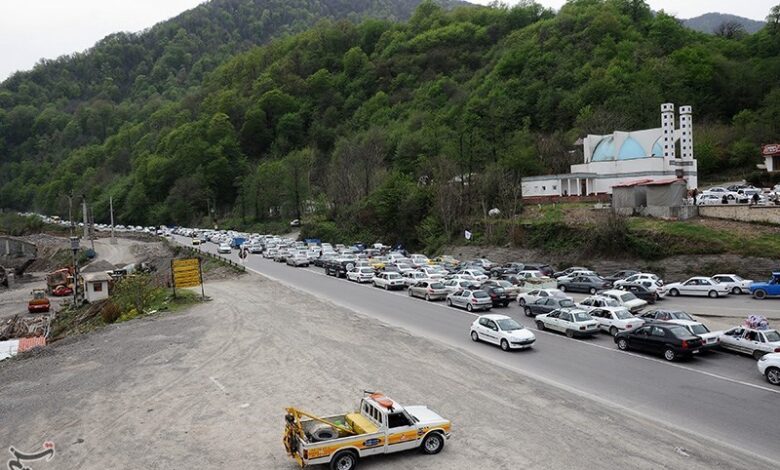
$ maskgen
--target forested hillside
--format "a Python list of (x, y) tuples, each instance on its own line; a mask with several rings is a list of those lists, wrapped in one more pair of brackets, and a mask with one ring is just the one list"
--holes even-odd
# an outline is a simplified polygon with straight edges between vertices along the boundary
[[(572, 0), (556, 14), (532, 3), (513, 7), (469, 7), (449, 11), (425, 1), (407, 23), (372, 20), (362, 22), (322, 21), (308, 30), (241, 53), (198, 80), (169, 71), (167, 81), (153, 88), (142, 85), (149, 75), (127, 76), (134, 98), (117, 105), (104, 97), (74, 110), (66, 97), (52, 102), (38, 96), (29, 77), (5, 84), (0, 94), (1, 206), (63, 213), (68, 192), (85, 193), (94, 204), (98, 220), (106, 218), (109, 195), (113, 195), (120, 222), (243, 225), (306, 215), (323, 235), (433, 245), (462, 229), (469, 221), (495, 206), (508, 215), (518, 210), (520, 177), (565, 169), (578, 156), (572, 143), (583, 134), (657, 126), (660, 102), (694, 105), (696, 152), (702, 177), (726, 170), (747, 172), (755, 167), (760, 144), (780, 137), (780, 29), (776, 20), (752, 36), (729, 39), (690, 31), (674, 17), (653, 14), (642, 0)], [(65, 76), (45, 76), (65, 90), (80, 83)]]

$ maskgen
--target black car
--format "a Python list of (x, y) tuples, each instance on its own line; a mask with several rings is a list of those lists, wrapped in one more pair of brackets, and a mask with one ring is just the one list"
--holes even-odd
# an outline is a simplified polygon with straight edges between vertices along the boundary
[(501, 287), (491, 285), (487, 285), (483, 284), (480, 289), (487, 292), (491, 299), (494, 307), (501, 307), (499, 306), (507, 307), (512, 299), (508, 296), (505, 289)]
[(593, 294), (595, 294), (599, 291), (610, 288), (612, 284), (604, 279), (597, 276), (578, 276), (568, 280), (558, 281), (557, 286), (561, 291), (583, 292)]
[(326, 275), (338, 277), (342, 278), (346, 278), (346, 273), (354, 268), (356, 263), (351, 260), (346, 260), (333, 259), (324, 262), (322, 266), (324, 269)]
[(620, 270), (609, 275), (604, 277), (604, 279), (613, 283), (619, 280), (623, 280), (629, 277), (639, 273), (641, 271), (627, 269), (629, 270)]
[(694, 335), (683, 326), (658, 324), (647, 324), (635, 330), (620, 332), (613, 338), (620, 350), (626, 351), (630, 349), (663, 355), (666, 360), (673, 361), (682, 357), (688, 357), (700, 351), (703, 345), (703, 340), (699, 337)]
[(575, 308), (576, 306), (572, 300), (563, 298), (548, 297), (538, 299), (534, 302), (524, 305), (523, 308), (525, 315), (529, 317), (534, 317), (541, 314), (546, 314), (558, 309), (565, 308)]
[(492, 268), (490, 272), (491, 277), (498, 278), (503, 275), (510, 274), (516, 274), (521, 271), (525, 269), (525, 265), (523, 263), (511, 262), (500, 266)]
[(628, 283), (620, 286), (619, 289), (631, 292), (638, 298), (646, 301), (651, 304), (654, 304), (658, 299), (658, 295), (656, 291), (649, 289), (645, 286), (641, 284), (637, 283)]

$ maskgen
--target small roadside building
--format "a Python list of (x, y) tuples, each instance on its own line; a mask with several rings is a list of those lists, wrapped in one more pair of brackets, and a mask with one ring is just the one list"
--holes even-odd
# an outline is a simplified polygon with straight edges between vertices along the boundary
[(634, 213), (634, 209), (642, 208), (647, 205), (646, 189), (647, 187), (642, 184), (654, 181), (650, 179), (641, 179), (618, 184), (612, 187), (612, 207), (618, 212)]
[(109, 298), (109, 284), (112, 279), (106, 272), (96, 272), (94, 273), (88, 273), (83, 275), (85, 288), (85, 299), (90, 303)]
[(762, 155), (765, 161), (765, 167), (767, 171), (771, 173), (776, 172), (780, 172), (780, 144), (771, 144), (769, 145), (764, 145), (762, 148)]

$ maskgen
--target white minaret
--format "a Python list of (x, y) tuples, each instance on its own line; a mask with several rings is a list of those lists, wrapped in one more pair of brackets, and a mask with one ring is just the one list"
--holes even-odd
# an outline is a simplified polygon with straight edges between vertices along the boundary
[(675, 106), (671, 103), (666, 103), (661, 105), (661, 122), (664, 158), (676, 159), (675, 136), (675, 116), (674, 112)]
[(681, 135), (680, 139), (681, 149), (681, 158), (684, 160), (694, 160), (693, 150), (692, 117), (692, 106), (681, 106), (679, 110), (680, 114), (680, 127)]

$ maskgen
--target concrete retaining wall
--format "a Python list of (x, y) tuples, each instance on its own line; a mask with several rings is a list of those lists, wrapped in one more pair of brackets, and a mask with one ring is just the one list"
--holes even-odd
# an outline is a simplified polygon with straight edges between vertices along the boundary
[(748, 222), (760, 222), (776, 224), (780, 225), (780, 206), (756, 206), (734, 205), (719, 205), (715, 206), (699, 206), (699, 215), (704, 217), (733, 220)]

